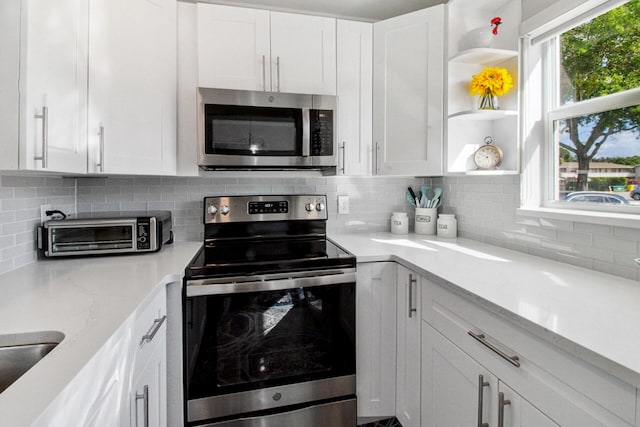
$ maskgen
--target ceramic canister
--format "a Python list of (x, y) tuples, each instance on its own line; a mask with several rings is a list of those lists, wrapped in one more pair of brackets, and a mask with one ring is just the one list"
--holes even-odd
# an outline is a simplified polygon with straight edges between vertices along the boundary
[(457, 221), (454, 214), (439, 214), (437, 222), (437, 233), (438, 237), (449, 238), (455, 238), (457, 235)]
[(415, 219), (415, 231), (417, 234), (434, 235), (436, 234), (436, 228), (437, 208), (416, 208)]
[(408, 234), (408, 217), (406, 212), (393, 212), (391, 219), (391, 232), (395, 234)]

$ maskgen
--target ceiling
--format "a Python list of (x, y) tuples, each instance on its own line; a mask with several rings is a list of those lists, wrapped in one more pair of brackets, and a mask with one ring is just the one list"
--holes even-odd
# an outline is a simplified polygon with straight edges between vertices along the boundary
[(366, 21), (376, 21), (385, 19), (446, 2), (448, 0), (314, 0), (227, 0), (208, 0), (208, 2), (222, 4), (263, 8), (267, 8), (272, 10), (289, 11), (311, 14), (331, 16)]

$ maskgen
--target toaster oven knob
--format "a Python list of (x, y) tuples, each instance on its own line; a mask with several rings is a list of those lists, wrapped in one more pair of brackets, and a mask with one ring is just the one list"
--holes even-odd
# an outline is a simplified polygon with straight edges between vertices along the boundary
[(305, 206), (306, 211), (309, 212), (313, 211), (315, 207), (313, 203), (307, 203)]
[(318, 202), (320, 203), (317, 203), (315, 207), (317, 211), (322, 211), (326, 208), (325, 207), (324, 203)]
[(215, 205), (209, 205), (207, 209), (208, 214), (213, 215), (215, 215), (217, 213), (218, 209)]
[(229, 206), (225, 205), (224, 205), (220, 207), (220, 213), (223, 215), (227, 215), (230, 211), (230, 210)]

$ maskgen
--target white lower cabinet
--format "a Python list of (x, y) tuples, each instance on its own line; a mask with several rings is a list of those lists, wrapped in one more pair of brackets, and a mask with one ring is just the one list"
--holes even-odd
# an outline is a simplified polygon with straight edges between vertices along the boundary
[(167, 427), (167, 401), (166, 378), (167, 351), (166, 324), (166, 289), (162, 287), (133, 313), (58, 396), (52, 402), (31, 427), (58, 427), (62, 426), (87, 427)]
[(552, 426), (575, 427), (629, 427), (635, 425), (636, 409), (636, 388), (569, 353), (572, 348), (564, 349), (545, 341), (469, 299), (423, 279), (422, 296), (422, 409), (423, 427), (475, 425), (481, 426), (485, 423), (492, 427), (543, 427)]
[(396, 389), (396, 296), (397, 264), (393, 262), (358, 263), (357, 270), (356, 301), (356, 349), (357, 361), (356, 365), (358, 406), (357, 413), (359, 418), (374, 417), (392, 417), (395, 413)]
[(129, 397), (129, 402), (131, 406), (131, 427), (158, 426), (167, 426), (166, 383), (166, 331), (164, 331), (165, 336), (158, 337), (154, 350), (150, 358), (134, 380)]
[(420, 306), (422, 279), (419, 275), (403, 266), (399, 265), (397, 280), (397, 339), (396, 396), (396, 416), (403, 427), (421, 427), (421, 401), (420, 397), (421, 385), (421, 348), (420, 344), (421, 330), (421, 310)]

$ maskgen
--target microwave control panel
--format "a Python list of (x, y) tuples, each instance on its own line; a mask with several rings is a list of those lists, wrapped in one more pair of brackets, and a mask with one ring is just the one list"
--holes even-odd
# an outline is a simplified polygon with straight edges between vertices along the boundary
[(329, 110), (311, 110), (310, 115), (311, 150), (311, 156), (333, 156), (333, 111)]

